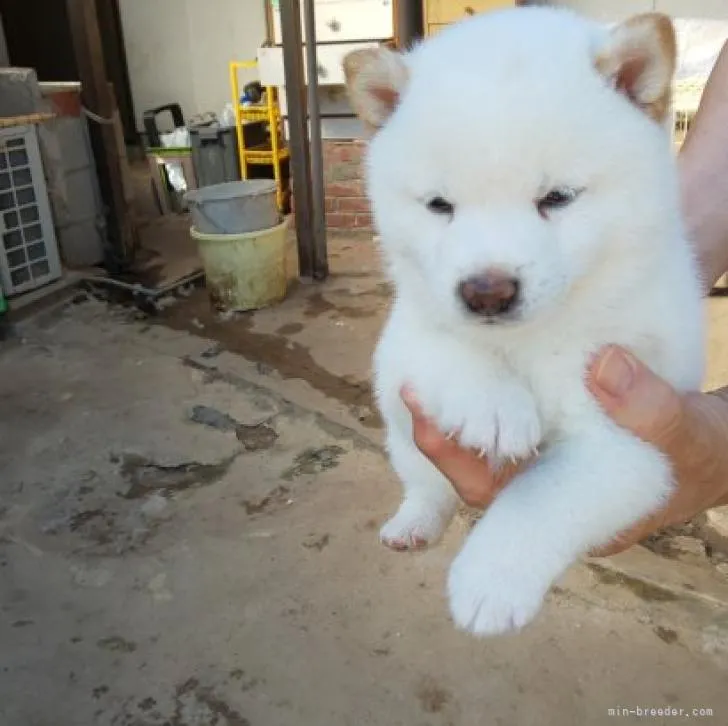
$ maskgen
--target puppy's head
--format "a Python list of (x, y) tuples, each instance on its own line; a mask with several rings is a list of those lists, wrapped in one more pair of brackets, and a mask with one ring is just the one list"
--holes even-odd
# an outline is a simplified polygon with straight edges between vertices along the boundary
[(531, 8), (490, 13), (453, 26), (404, 55), (381, 47), (354, 52), (344, 62), (351, 105), (371, 131), (368, 159), (368, 189), (387, 261), (401, 294), (415, 297), (440, 324), (518, 324), (536, 318), (543, 311), (568, 302), (610, 260), (621, 258), (622, 265), (639, 264), (639, 257), (664, 230), (666, 210), (675, 197), (668, 137), (662, 124), (668, 113), (676, 50), (672, 24), (664, 15), (640, 15), (608, 31), (561, 9)]

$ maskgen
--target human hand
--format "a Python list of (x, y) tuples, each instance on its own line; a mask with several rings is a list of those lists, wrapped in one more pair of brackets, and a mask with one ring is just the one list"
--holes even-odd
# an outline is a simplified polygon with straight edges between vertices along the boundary
[[(695, 393), (681, 396), (629, 353), (615, 346), (608, 346), (595, 360), (588, 370), (587, 387), (614, 421), (662, 451), (671, 460), (677, 485), (665, 506), (592, 554), (606, 556), (622, 551), (664, 526), (685, 522), (705, 510), (728, 502), (728, 392), (723, 390), (707, 394)], [(485, 509), (518, 471), (532, 462), (526, 461), (494, 471), (490, 464), (475, 452), (460, 447), (457, 441), (448, 439), (428, 420), (411, 394), (405, 390), (402, 398), (412, 414), (414, 440), (419, 449), (448, 479), (468, 506)]]

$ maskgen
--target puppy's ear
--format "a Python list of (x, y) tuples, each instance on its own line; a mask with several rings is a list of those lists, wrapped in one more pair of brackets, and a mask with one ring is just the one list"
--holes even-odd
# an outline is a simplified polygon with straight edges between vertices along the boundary
[(596, 59), (596, 67), (615, 87), (649, 116), (660, 123), (665, 120), (671, 102), (671, 87), (676, 65), (677, 51), (674, 27), (669, 17), (658, 13), (636, 15), (614, 28), (606, 45), (600, 51)]
[(343, 61), (343, 66), (348, 93), (353, 109), (371, 131), (380, 128), (394, 111), (408, 80), (408, 71), (402, 55), (384, 47), (353, 51), (346, 55)]

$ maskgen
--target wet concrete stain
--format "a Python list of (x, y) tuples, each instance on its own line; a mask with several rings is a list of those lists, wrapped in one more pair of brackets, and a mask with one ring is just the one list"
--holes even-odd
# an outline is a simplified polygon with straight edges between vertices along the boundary
[(327, 533), (319, 536), (314, 535), (310, 535), (302, 544), (304, 548), (311, 549), (321, 552), (326, 547), (327, 547), (330, 541), (330, 535)]
[(256, 452), (270, 449), (275, 443), (278, 437), (277, 432), (271, 427), (265, 424), (251, 425), (239, 424), (236, 430), (236, 436), (247, 452)]
[(369, 307), (346, 305), (332, 302), (324, 296), (320, 291), (311, 295), (306, 298), (306, 307), (303, 314), (308, 318), (315, 318), (328, 313), (334, 313), (335, 315), (353, 319), (368, 318), (375, 316), (378, 312), (376, 308)]
[(301, 332), (304, 328), (304, 325), (300, 323), (289, 323), (281, 326), (276, 330), (276, 334), (286, 336), (294, 335)]
[(669, 645), (678, 642), (679, 638), (678, 634), (675, 630), (661, 626), (656, 626), (654, 629), (655, 634), (664, 642)]
[(653, 583), (649, 583), (624, 573), (615, 571), (596, 563), (588, 563), (588, 567), (603, 585), (618, 585), (624, 587), (642, 600), (648, 602), (672, 602), (680, 599), (678, 595), (669, 589)]
[(29, 619), (24, 620), (18, 620), (14, 621), (11, 625), (12, 628), (22, 628), (34, 625), (34, 621)]
[(109, 692), (109, 688), (106, 684), (93, 688), (92, 694), (93, 698), (97, 700)]
[(154, 493), (169, 495), (184, 490), (214, 484), (226, 474), (236, 457), (231, 457), (217, 464), (204, 464), (197, 462), (187, 462), (176, 465), (161, 465), (140, 455), (125, 453), (118, 460), (121, 475), (130, 485), (128, 490), (120, 495), (126, 499), (139, 499)]
[(286, 503), (289, 499), (290, 489), (284, 486), (278, 486), (261, 499), (257, 501), (248, 500), (244, 500), (240, 503), (244, 508), (247, 515), (252, 516), (269, 512)]
[(210, 359), (218, 357), (224, 350), (223, 346), (217, 343), (204, 350), (200, 355), (201, 358), (206, 359)]
[(451, 696), (450, 692), (442, 687), (431, 677), (424, 677), (415, 690), (415, 694), (423, 711), (432, 714), (440, 713), (451, 700)]
[(212, 407), (201, 405), (195, 405), (189, 413), (189, 420), (196, 423), (225, 432), (230, 432), (235, 431), (239, 423), (232, 417)]
[(147, 697), (139, 702), (137, 706), (140, 711), (146, 712), (151, 711), (156, 705), (156, 700), (151, 697)]
[(277, 432), (270, 426), (264, 423), (254, 425), (242, 424), (230, 416), (212, 407), (201, 405), (196, 405), (189, 414), (190, 421), (224, 432), (234, 432), (238, 440), (249, 453), (268, 449), (273, 446), (278, 437)]
[(387, 282), (380, 282), (373, 288), (362, 290), (353, 290), (350, 288), (337, 288), (330, 291), (331, 296), (343, 296), (355, 298), (360, 298), (372, 296), (384, 299), (388, 299), (392, 297), (394, 293), (394, 286)]
[(262, 404), (268, 409), (272, 407), (277, 409), (276, 417), (287, 417), (291, 420), (303, 422), (308, 419), (323, 432), (340, 441), (348, 441), (356, 450), (366, 450), (382, 454), (383, 450), (381, 446), (352, 429), (329, 419), (319, 412), (304, 408), (258, 384), (245, 379), (233, 374), (223, 372), (214, 367), (209, 367), (191, 358), (182, 358), (182, 364), (201, 372), (206, 383), (224, 382), (249, 395), (254, 394), (259, 395)]
[(346, 453), (345, 449), (337, 445), (333, 445), (316, 449), (312, 448), (303, 451), (294, 458), (294, 465), (282, 473), (281, 476), (284, 480), (290, 481), (304, 475), (315, 475), (338, 466), (340, 457)]
[(82, 528), (86, 524), (97, 518), (106, 517), (106, 512), (102, 509), (95, 509), (91, 510), (86, 510), (78, 512), (72, 515), (69, 521), (69, 527), (71, 532), (75, 532)]
[(371, 386), (368, 382), (334, 374), (316, 362), (307, 347), (284, 336), (253, 331), (253, 314), (246, 314), (229, 321), (220, 320), (211, 308), (204, 290), (197, 290), (183, 303), (173, 306), (161, 312), (155, 321), (176, 330), (183, 330), (195, 335), (199, 335), (199, 329), (190, 322), (196, 318), (203, 325), (206, 337), (213, 338), (228, 351), (258, 362), (275, 370), (284, 379), (297, 379), (304, 380), (315, 389), (327, 396), (338, 400), (353, 409), (358, 409), (356, 414), (363, 425), (373, 428), (381, 428), (381, 420), (373, 405)]
[(99, 648), (113, 652), (130, 653), (136, 651), (137, 647), (135, 643), (120, 636), (111, 636), (97, 641), (97, 645)]
[(251, 722), (217, 695), (211, 687), (202, 686), (196, 678), (191, 678), (177, 687), (174, 698), (175, 706), (174, 712), (169, 722), (169, 726), (193, 726), (186, 718), (186, 713), (192, 713), (195, 724), (200, 723), (201, 707), (206, 709), (210, 714), (203, 714), (207, 717), (209, 725), (222, 726), (251, 726)]
[[(87, 510), (82, 510), (71, 515), (68, 521), (68, 525), (70, 532), (81, 535), (86, 540), (102, 547), (113, 543), (114, 539), (120, 534), (117, 530), (117, 514), (99, 508)], [(50, 529), (48, 533), (57, 533)]]
[(246, 678), (246, 674), (244, 670), (239, 668), (231, 670), (229, 675), (232, 680), (240, 684), (240, 691), (245, 692), (250, 691), (263, 682), (261, 679), (254, 677), (250, 677)]

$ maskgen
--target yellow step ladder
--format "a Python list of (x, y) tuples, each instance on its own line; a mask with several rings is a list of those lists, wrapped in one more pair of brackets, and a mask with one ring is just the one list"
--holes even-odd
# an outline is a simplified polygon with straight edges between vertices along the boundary
[[(277, 203), (280, 210), (285, 211), (288, 194), (288, 180), (283, 177), (283, 164), (290, 159), (290, 151), (284, 140), (283, 126), (277, 94), (277, 88), (269, 86), (264, 87), (265, 97), (263, 102), (255, 104), (245, 105), (241, 102), (240, 71), (244, 70), (248, 71), (257, 69), (258, 65), (257, 61), (234, 61), (229, 64), (232, 99), (234, 109), (241, 178), (248, 179), (250, 166), (272, 166), (277, 192)], [(269, 126), (270, 144), (263, 147), (246, 147), (244, 128), (245, 122), (258, 122), (267, 121)]]

